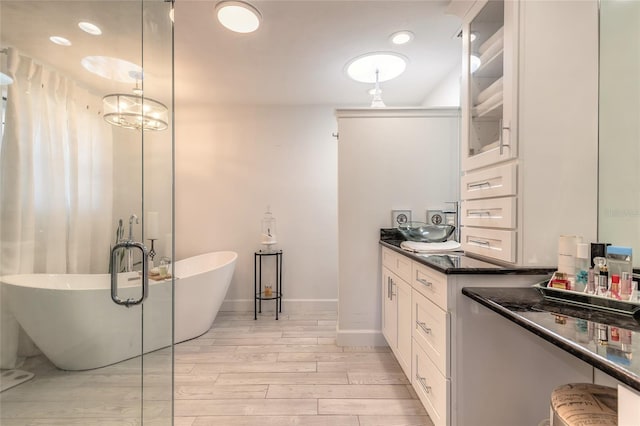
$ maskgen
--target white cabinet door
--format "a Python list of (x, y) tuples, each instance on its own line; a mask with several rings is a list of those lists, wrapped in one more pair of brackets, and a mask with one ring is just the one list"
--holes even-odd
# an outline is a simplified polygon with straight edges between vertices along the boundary
[(382, 331), (385, 338), (390, 347), (393, 349), (397, 347), (397, 328), (398, 324), (397, 319), (397, 304), (393, 295), (392, 285), (393, 275), (388, 269), (382, 267), (382, 309), (383, 313), (382, 318)]

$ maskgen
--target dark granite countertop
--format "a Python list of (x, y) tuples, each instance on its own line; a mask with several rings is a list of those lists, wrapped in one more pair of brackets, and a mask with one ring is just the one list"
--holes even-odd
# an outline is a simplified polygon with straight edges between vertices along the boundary
[(459, 251), (442, 253), (415, 253), (399, 248), (404, 239), (397, 229), (380, 229), (380, 244), (400, 253), (416, 261), (445, 274), (488, 274), (533, 275), (548, 274), (550, 275), (557, 269), (549, 267), (523, 267), (499, 265), (467, 255), (463, 251)]
[(522, 327), (599, 369), (640, 392), (640, 322), (630, 316), (572, 305), (545, 299), (537, 288), (490, 288), (482, 287), (468, 288), (464, 287), (462, 293)]

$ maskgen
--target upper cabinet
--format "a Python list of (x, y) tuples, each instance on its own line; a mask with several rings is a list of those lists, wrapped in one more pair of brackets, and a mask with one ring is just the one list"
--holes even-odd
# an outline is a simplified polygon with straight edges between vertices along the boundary
[(514, 61), (515, 15), (518, 4), (512, 1), (479, 1), (471, 8), (463, 22), (463, 47), (462, 108), (463, 125), (462, 140), (462, 170), (471, 170), (514, 158), (517, 154), (514, 126), (513, 95)]
[(456, 0), (461, 6), (463, 42), (461, 164), (461, 243), (465, 251), (499, 261), (526, 266), (554, 266), (557, 261), (557, 241), (560, 234), (581, 235), (587, 241), (595, 241), (597, 228), (598, 40), (598, 0), (537, 1), (515, 0), (479, 0), (472, 3)]

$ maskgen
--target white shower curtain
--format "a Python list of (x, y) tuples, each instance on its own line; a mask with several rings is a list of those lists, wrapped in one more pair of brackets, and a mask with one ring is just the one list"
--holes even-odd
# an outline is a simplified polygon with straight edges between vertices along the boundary
[[(112, 139), (110, 126), (101, 119), (101, 98), (77, 86), (74, 82), (30, 58), (21, 55), (14, 49), (9, 49), (7, 63), (8, 71), (14, 82), (8, 89), (4, 131), (0, 151), (0, 274), (45, 273), (107, 273), (112, 217)], [(0, 368), (12, 368), (16, 366), (17, 324), (7, 313), (4, 297), (2, 303), (2, 332), (0, 346)]]

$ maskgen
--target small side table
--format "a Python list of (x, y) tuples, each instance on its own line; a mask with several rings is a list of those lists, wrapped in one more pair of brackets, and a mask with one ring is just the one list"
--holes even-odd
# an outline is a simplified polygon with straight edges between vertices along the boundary
[[(276, 320), (278, 320), (278, 314), (282, 312), (282, 250), (266, 251), (260, 250), (254, 253), (254, 292), (255, 296), (254, 303), (254, 320), (257, 320), (257, 313), (261, 312), (262, 300), (276, 300)], [(276, 288), (273, 291), (271, 296), (264, 296), (262, 288), (262, 262), (264, 257), (275, 257), (275, 284)]]

